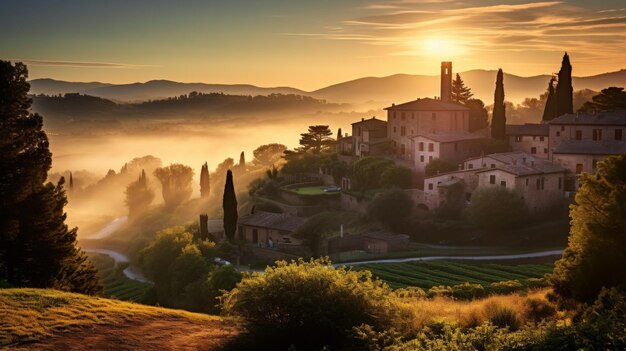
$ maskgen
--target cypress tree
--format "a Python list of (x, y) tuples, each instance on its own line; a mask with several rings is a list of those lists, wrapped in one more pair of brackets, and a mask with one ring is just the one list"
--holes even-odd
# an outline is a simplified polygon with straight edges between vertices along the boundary
[(497, 74), (496, 87), (494, 97), (494, 104), (492, 120), (491, 125), (491, 134), (492, 138), (499, 140), (506, 140), (506, 119), (505, 112), (504, 95), (503, 72), (500, 68)]
[(243, 151), (240, 153), (239, 166), (242, 170), (245, 169), (245, 155)]
[(129, 217), (132, 218), (138, 214), (146, 210), (153, 200), (155, 196), (154, 191), (149, 187), (145, 172), (143, 169), (138, 179), (138, 180), (128, 185), (126, 189), (126, 204), (129, 210)]
[(231, 241), (234, 241), (238, 220), (237, 201), (234, 188), (232, 172), (233, 171), (229, 170), (227, 172), (224, 190), (223, 199), (223, 207), (224, 217), (223, 216), (225, 236)]
[(569, 114), (573, 113), (573, 99), (572, 74), (572, 67), (567, 53), (565, 53), (562, 61), (562, 65), (558, 75), (558, 83), (556, 89), (556, 117), (560, 116), (564, 114)]
[(69, 177), (69, 190), (72, 191), (74, 187), (73, 175), (72, 172), (70, 172)]
[(204, 198), (208, 198), (210, 195), (210, 177), (207, 163), (205, 162), (201, 169), (200, 178), (200, 189), (201, 197)]
[(543, 115), (542, 120), (546, 121), (551, 120), (557, 117), (556, 102), (557, 104), (555, 93), (554, 85), (555, 81), (555, 77), (552, 77), (549, 83), (548, 88), (548, 93)]
[(66, 215), (63, 210), (67, 200), (64, 188), (65, 179), (62, 177), (57, 184), (45, 183), (52, 161), (47, 135), (43, 130), (43, 118), (37, 114), (30, 113), (31, 100), (26, 96), (30, 87), (26, 80), (28, 73), (26, 66), (21, 63), (12, 64), (7, 61), (0, 61), (0, 170), (0, 253), (0, 280), (5, 280), (9, 285), (45, 288), (52, 287), (77, 292), (93, 294), (101, 291), (96, 270), (76, 245), (77, 228), (69, 229), (65, 223)]
[(342, 137), (342, 129), (340, 128), (338, 128), (337, 139), (338, 142)]

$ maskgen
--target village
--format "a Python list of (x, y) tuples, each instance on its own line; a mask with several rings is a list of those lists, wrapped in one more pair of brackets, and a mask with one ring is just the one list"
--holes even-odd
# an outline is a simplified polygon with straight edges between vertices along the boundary
[[(360, 159), (376, 160), (387, 167), (390, 163), (404, 170), (410, 170), (409, 184), (390, 186), (400, 188), (413, 199), (411, 216), (427, 218), (443, 208), (462, 208), (472, 203), (472, 194), (484, 189), (502, 187), (510, 190), (522, 199), (531, 219), (566, 207), (573, 199), (578, 187), (577, 177), (583, 172), (594, 174), (596, 163), (608, 157), (626, 153), (626, 143), (623, 139), (623, 131), (626, 127), (626, 111), (580, 113), (572, 110), (556, 111), (555, 77), (549, 83), (550, 94), (542, 122), (531, 124), (506, 124), (506, 118), (492, 117), (488, 126), (478, 129), (470, 127), (470, 108), (452, 98), (452, 62), (441, 62), (440, 96), (420, 98), (386, 107), (386, 117), (371, 116), (352, 123), (351, 134), (338, 131), (336, 142), (330, 153), (331, 162), (326, 161), (307, 170), (290, 171), (286, 168), (281, 171), (283, 180), (271, 194), (258, 192), (255, 196), (259, 205), (248, 214), (240, 214), (236, 238), (246, 243), (250, 255), (268, 262), (277, 259), (310, 256), (312, 250), (302, 235), (294, 234), (318, 213), (336, 212), (331, 228), (317, 229), (328, 232), (319, 239), (320, 252), (338, 260), (350, 260), (387, 257), (409, 254), (415, 246), (411, 235), (384, 227), (343, 228), (355, 215), (364, 217), (380, 186), (354, 186), (359, 181), (354, 174), (335, 170), (352, 168)], [(224, 235), (220, 220), (211, 220), (214, 226), (207, 226), (208, 217), (201, 217), (200, 229), (218, 238)], [(501, 69), (496, 82), (496, 98), (504, 94)], [(571, 75), (569, 57), (565, 54), (564, 65)]]

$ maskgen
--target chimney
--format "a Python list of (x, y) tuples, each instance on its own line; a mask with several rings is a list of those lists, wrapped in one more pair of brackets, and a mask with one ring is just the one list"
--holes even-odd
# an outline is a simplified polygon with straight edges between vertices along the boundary
[(452, 74), (452, 62), (441, 62), (441, 80), (440, 91), (441, 89), (440, 97), (441, 101), (446, 102), (450, 101), (451, 96)]

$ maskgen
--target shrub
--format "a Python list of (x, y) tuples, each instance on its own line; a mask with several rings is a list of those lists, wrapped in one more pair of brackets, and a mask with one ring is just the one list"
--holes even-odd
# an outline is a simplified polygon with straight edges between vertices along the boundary
[(398, 227), (401, 223), (410, 213), (414, 205), (413, 199), (405, 192), (399, 189), (392, 189), (379, 194), (371, 201), (367, 208), (367, 215), (371, 218), (377, 220), (391, 228)]
[(446, 161), (442, 159), (435, 158), (426, 165), (424, 171), (426, 177), (436, 175), (440, 173), (444, 173), (453, 171), (457, 170), (457, 166)]
[(448, 297), (452, 297), (453, 291), (453, 289), (449, 286), (433, 286), (428, 290), (427, 295), (430, 298), (437, 296)]
[(555, 315), (556, 314), (556, 310), (555, 306), (548, 301), (543, 299), (533, 298), (528, 298), (525, 302), (526, 309), (524, 314), (526, 318), (535, 322), (539, 322)]
[(381, 187), (386, 188), (393, 188), (395, 187), (403, 189), (407, 189), (411, 187), (412, 183), (412, 174), (410, 169), (405, 167), (401, 166), (394, 165), (389, 167), (383, 171), (380, 177), (380, 183)]
[(340, 347), (347, 344), (351, 337), (353, 328), (366, 324), (376, 331), (381, 332), (398, 326), (406, 321), (408, 313), (402, 306), (389, 287), (380, 280), (373, 279), (369, 271), (352, 271), (346, 268), (333, 268), (328, 260), (317, 260), (305, 261), (301, 259), (293, 262), (278, 261), (275, 266), (266, 268), (263, 274), (255, 273), (245, 278), (232, 290), (221, 297), (224, 312), (239, 319), (256, 345), (261, 345), (265, 342), (271, 343), (274, 349), (284, 349), (291, 345), (300, 350), (319, 349), (325, 346)]
[(543, 278), (528, 278), (526, 282), (526, 286), (529, 288), (542, 288), (547, 287), (550, 285), (547, 279)]
[(494, 282), (490, 284), (488, 288), (490, 292), (497, 294), (509, 294), (520, 291), (520, 290), (524, 289), (524, 285), (517, 280), (509, 280), (511, 281), (506, 281)]
[(494, 301), (492, 301), (484, 306), (484, 311), (485, 315), (489, 322), (496, 326), (500, 328), (508, 328), (513, 331), (518, 329), (521, 325), (521, 319), (517, 312), (513, 308), (506, 306)]
[(524, 200), (515, 192), (503, 187), (491, 187), (481, 189), (475, 192), (472, 197), (472, 201), (464, 211), (464, 215), (468, 221), (478, 227), (489, 230), (501, 230), (506, 229), (523, 220), (527, 212)]
[(460, 284), (452, 287), (452, 296), (456, 299), (471, 300), (477, 298), (486, 297), (486, 292), (483, 286), (479, 284), (474, 284), (467, 282)]

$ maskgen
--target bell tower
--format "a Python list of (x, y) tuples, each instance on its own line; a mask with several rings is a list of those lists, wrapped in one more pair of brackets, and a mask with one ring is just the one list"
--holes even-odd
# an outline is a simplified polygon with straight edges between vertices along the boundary
[(447, 102), (451, 100), (451, 96), (452, 74), (452, 62), (441, 62), (441, 70), (440, 97), (441, 101)]

